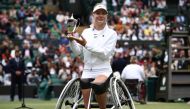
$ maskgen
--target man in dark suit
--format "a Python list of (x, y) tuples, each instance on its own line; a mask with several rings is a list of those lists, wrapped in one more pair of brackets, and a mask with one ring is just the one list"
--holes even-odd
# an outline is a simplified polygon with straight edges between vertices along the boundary
[(18, 85), (18, 97), (21, 102), (22, 96), (22, 85), (24, 81), (23, 78), (24, 80), (24, 72), (25, 68), (24, 61), (20, 56), (20, 52), (21, 51), (17, 50), (15, 52), (15, 58), (14, 58), (9, 61), (9, 65), (11, 76), (11, 89), (10, 93), (11, 91), (10, 97), (11, 101), (14, 101), (15, 91), (16, 85)]

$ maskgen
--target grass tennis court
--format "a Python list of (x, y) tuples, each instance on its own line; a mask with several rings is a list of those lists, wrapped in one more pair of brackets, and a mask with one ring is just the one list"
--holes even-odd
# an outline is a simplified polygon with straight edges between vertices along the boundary
[[(190, 104), (189, 104), (182, 102), (166, 103), (168, 102), (149, 102), (145, 105), (140, 105), (139, 103), (135, 103), (136, 109), (190, 109)], [(53, 109), (55, 108), (56, 100), (58, 99), (53, 99), (49, 101), (47, 101), (36, 99), (25, 99), (25, 102), (26, 106), (30, 107), (34, 109)], [(14, 109), (21, 106), (21, 102), (20, 102), (17, 100), (13, 101), (15, 102), (11, 102), (8, 100), (0, 100), (0, 109)]]

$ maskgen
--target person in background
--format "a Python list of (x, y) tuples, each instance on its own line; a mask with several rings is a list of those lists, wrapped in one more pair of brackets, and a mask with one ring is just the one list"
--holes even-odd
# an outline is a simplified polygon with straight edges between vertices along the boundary
[(0, 62), (0, 85), (3, 85), (4, 83), (4, 78), (3, 80), (4, 76), (3, 67)]
[(143, 67), (138, 64), (138, 60), (137, 57), (133, 56), (131, 56), (130, 63), (130, 64), (125, 67), (122, 72), (121, 76), (122, 80), (131, 79), (138, 79), (139, 83), (140, 83), (140, 87), (139, 98), (141, 104), (146, 104), (145, 98), (146, 98), (145, 86), (144, 82), (145, 84), (145, 79), (146, 79)]
[(27, 84), (30, 85), (38, 85), (39, 83), (39, 75), (37, 73), (35, 68), (32, 68), (31, 71), (27, 76)]
[(8, 64), (11, 75), (11, 90), (10, 90), (11, 92), (10, 97), (11, 101), (15, 101), (14, 100), (16, 85), (18, 85), (18, 97), (20, 102), (22, 98), (22, 86), (24, 83), (24, 76), (25, 66), (24, 61), (21, 57), (20, 55), (20, 51), (18, 50), (16, 50), (15, 53), (15, 58), (12, 58), (9, 62)]

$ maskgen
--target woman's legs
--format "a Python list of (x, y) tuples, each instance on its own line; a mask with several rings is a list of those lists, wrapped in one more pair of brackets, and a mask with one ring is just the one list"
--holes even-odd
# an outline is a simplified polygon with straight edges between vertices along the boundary
[[(90, 96), (91, 88), (92, 84), (94, 86), (96, 86), (92, 88), (95, 89), (93, 90), (98, 89), (94, 92), (97, 92), (98, 90), (98, 94), (96, 94), (96, 99), (99, 105), (100, 109), (106, 109), (107, 98), (106, 94), (107, 95), (106, 91), (104, 92), (105, 91), (101, 91), (101, 89), (106, 87), (108, 85), (105, 83), (109, 81), (105, 81), (109, 78), (103, 75), (100, 75), (98, 76), (94, 79), (81, 79), (81, 85), (83, 98), (84, 102), (85, 108), (86, 109), (88, 108), (89, 96)], [(99, 87), (95, 87), (97, 86), (99, 86)]]
[[(99, 105), (100, 109), (106, 109), (107, 98), (107, 94), (105, 91), (104, 93), (98, 94), (96, 94), (96, 99)], [(95, 80), (91, 83), (98, 85), (104, 84), (108, 78), (109, 77), (107, 77), (103, 75), (100, 75), (96, 77)]]
[(99, 105), (99, 108), (102, 109), (106, 109), (107, 99), (107, 93), (105, 92), (101, 94), (99, 94), (97, 95), (96, 93), (96, 99)]
[(89, 108), (88, 107), (89, 97), (90, 93), (90, 89), (82, 89), (83, 101), (84, 101), (85, 109)]

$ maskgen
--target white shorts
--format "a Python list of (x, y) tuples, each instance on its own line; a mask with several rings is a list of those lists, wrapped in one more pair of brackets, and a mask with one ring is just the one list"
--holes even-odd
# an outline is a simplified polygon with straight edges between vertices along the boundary
[(84, 69), (82, 74), (81, 78), (95, 78), (99, 75), (103, 75), (107, 77), (109, 77), (112, 73), (112, 69), (108, 68), (104, 68), (102, 69), (91, 69), (93, 70), (89, 69)]

